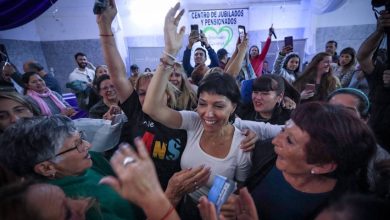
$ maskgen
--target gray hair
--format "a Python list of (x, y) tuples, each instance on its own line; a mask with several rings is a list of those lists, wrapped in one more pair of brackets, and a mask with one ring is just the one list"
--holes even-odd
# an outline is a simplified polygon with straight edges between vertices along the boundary
[(40, 116), (41, 117), (25, 118), (21, 119), (16, 123), (5, 130), (0, 141), (0, 160), (3, 165), (19, 176), (36, 176), (34, 170), (34, 166), (39, 163), (54, 158), (59, 149), (63, 146), (65, 138), (70, 137), (72, 133), (76, 132), (76, 128), (72, 120), (65, 116), (57, 115), (48, 117)]

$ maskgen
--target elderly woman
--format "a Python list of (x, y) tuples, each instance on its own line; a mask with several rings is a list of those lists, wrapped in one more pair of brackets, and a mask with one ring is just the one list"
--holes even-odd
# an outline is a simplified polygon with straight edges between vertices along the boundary
[(33, 115), (38, 115), (38, 111), (33, 106), (30, 102), (17, 92), (0, 92), (0, 133), (2, 133), (6, 128), (15, 123), (21, 118), (29, 118), (35, 116)]
[(68, 116), (72, 116), (76, 113), (74, 109), (64, 100), (60, 94), (49, 89), (46, 85), (44, 80), (40, 77), (38, 73), (34, 72), (28, 72), (24, 73), (22, 79), (25, 84), (26, 89), (25, 92), (38, 107), (39, 105), (39, 109), (42, 115), (46, 115), (48, 116), (56, 114), (62, 114)]
[(102, 155), (94, 152), (89, 152), (91, 145), (84, 139), (83, 132), (77, 130), (71, 120), (64, 116), (56, 115), (49, 117), (39, 117), (23, 119), (19, 120), (16, 124), (10, 127), (4, 132), (1, 140), (0, 159), (5, 167), (9, 169), (19, 176), (24, 177), (34, 177), (39, 178), (51, 184), (57, 185), (64, 191), (67, 196), (76, 197), (91, 197), (97, 199), (100, 205), (100, 210), (97, 210), (97, 206), (92, 208), (87, 214), (87, 219), (136, 219), (136, 208), (121, 197), (110, 188), (97, 184), (105, 175), (115, 175), (109, 164)]
[[(111, 119), (106, 115), (111, 115), (120, 114), (121, 110), (118, 105), (118, 99), (116, 90), (111, 81), (109, 75), (101, 75), (96, 81), (96, 87), (98, 94), (103, 98), (95, 104), (89, 111), (89, 116), (90, 118)], [(109, 110), (111, 114), (106, 114)]]
[(255, 202), (260, 219), (312, 219), (329, 200), (346, 192), (367, 190), (366, 172), (368, 163), (375, 152), (376, 147), (374, 135), (367, 125), (344, 107), (314, 102), (301, 105), (294, 111), (282, 132), (273, 139), (272, 144), (268, 142), (259, 143), (254, 152), (252, 160), (254, 165), (247, 182), (248, 187)]
[(100, 65), (96, 67), (95, 72), (95, 76), (92, 82), (92, 88), (89, 93), (89, 99), (87, 109), (90, 110), (95, 104), (99, 102), (102, 98), (97, 89), (97, 79), (104, 75), (110, 75), (108, 71), (108, 67), (105, 65)]

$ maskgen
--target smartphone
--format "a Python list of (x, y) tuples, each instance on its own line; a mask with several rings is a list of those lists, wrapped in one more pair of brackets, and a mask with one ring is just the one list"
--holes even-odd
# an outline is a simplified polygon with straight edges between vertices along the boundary
[(191, 32), (190, 34), (194, 36), (198, 36), (198, 37), (200, 41), (200, 35), (199, 28), (198, 24), (192, 24), (191, 27)]
[(199, 33), (199, 26), (196, 24), (192, 24), (191, 27), (191, 32), (193, 31), (197, 31), (195, 32)]
[(94, 14), (102, 14), (104, 10), (108, 7), (109, 0), (95, 0), (94, 6), (93, 9)]
[(315, 91), (315, 84), (306, 84), (305, 86), (305, 90), (310, 91)]
[(291, 36), (287, 36), (289, 37), (285, 37), (284, 40), (285, 46), (289, 46), (293, 47), (293, 37)]
[(246, 34), (245, 26), (241, 25), (238, 25), (238, 30), (240, 41), (241, 42), (242, 42)]

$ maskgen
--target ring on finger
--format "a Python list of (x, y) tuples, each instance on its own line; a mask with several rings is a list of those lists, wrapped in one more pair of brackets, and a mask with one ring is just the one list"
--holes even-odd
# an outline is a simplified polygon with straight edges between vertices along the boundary
[(128, 156), (124, 158), (123, 162), (123, 166), (125, 166), (125, 167), (130, 164), (133, 163), (137, 162), (136, 161), (136, 159), (130, 156)]

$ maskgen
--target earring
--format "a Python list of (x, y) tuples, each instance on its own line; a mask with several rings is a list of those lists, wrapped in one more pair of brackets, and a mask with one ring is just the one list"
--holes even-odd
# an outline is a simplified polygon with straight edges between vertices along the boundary
[(315, 174), (315, 172), (313, 168), (310, 172), (312, 173), (310, 174)]
[(51, 173), (53, 174), (50, 174), (50, 178), (55, 179), (55, 173)]

